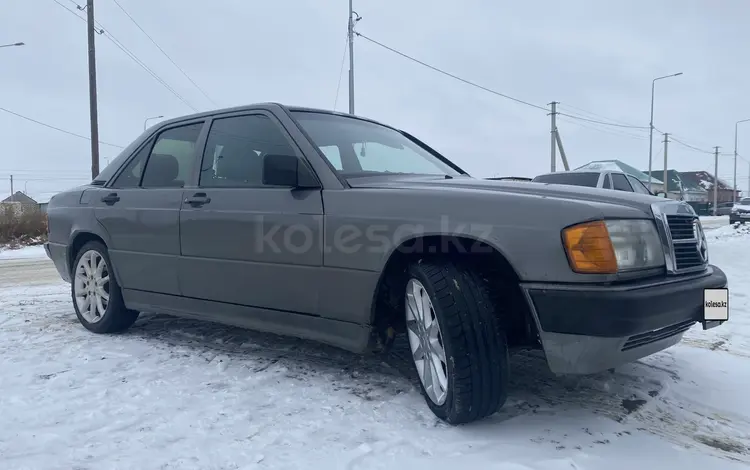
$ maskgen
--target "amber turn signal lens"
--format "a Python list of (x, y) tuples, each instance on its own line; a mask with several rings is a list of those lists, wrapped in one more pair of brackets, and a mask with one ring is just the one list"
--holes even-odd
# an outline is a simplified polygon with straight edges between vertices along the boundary
[(593, 221), (569, 227), (563, 230), (563, 240), (571, 268), (578, 273), (609, 274), (616, 273), (618, 268), (616, 256), (609, 235), (608, 230), (604, 221)]

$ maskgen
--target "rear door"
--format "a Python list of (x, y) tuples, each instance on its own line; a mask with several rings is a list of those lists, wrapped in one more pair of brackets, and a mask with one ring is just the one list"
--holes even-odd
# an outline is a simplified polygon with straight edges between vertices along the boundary
[(173, 126), (163, 130), (144, 143), (116, 178), (112, 184), (99, 190), (94, 202), (96, 206), (95, 215), (109, 236), (109, 251), (112, 262), (123, 288), (169, 294), (179, 294), (177, 267), (179, 252), (179, 217), (183, 188), (192, 174), (196, 160), (196, 147), (203, 125), (203, 121)]
[(321, 189), (297, 189), (265, 185), (262, 178), (263, 155), (270, 154), (302, 155), (285, 130), (272, 114), (261, 111), (217, 117), (211, 122), (201, 164), (198, 188), (184, 191), (184, 201), (180, 216), (180, 235), (182, 255), (179, 273), (183, 295), (193, 298), (309, 314), (317, 313), (319, 276), (318, 267), (322, 266), (323, 205)]

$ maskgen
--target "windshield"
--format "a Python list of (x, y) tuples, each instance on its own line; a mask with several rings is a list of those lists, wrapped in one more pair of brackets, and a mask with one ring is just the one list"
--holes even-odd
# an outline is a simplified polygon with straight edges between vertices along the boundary
[(750, 198), (741, 198), (738, 203), (742, 205), (750, 205)]
[(346, 178), (384, 174), (414, 174), (459, 176), (459, 172), (416, 143), (397, 131), (375, 123), (339, 115), (305, 111), (293, 111), (293, 115), (321, 152), (336, 170)]

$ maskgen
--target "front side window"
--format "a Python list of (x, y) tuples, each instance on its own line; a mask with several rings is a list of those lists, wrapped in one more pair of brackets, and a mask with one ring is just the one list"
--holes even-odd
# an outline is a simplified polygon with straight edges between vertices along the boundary
[(345, 177), (349, 178), (374, 175), (403, 174), (445, 175), (456, 176), (461, 173), (398, 131), (382, 125), (359, 119), (331, 114), (301, 111), (293, 111), (294, 117), (331, 165)]
[(633, 192), (633, 190), (624, 174), (616, 173), (612, 173), (611, 175), (613, 187), (616, 190), (631, 192)]
[(263, 161), (265, 155), (296, 155), (296, 153), (280, 128), (267, 115), (257, 114), (216, 119), (212, 123), (203, 157), (199, 185), (203, 187), (262, 187)]
[(141, 186), (148, 188), (183, 187), (190, 176), (195, 159), (195, 147), (202, 128), (203, 122), (170, 129), (163, 132), (158, 136), (147, 161), (142, 180)]

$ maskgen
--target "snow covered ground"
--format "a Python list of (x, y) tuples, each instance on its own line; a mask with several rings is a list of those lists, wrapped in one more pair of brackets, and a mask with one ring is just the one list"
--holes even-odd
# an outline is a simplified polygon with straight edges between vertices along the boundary
[(8, 249), (0, 247), (0, 260), (14, 259), (46, 258), (46, 254), (43, 245), (37, 245), (33, 246), (29, 246), (16, 249)]
[(72, 310), (68, 285), (60, 281), (50, 263), (43, 259), (0, 259), (0, 469), (401, 469), (455, 470), (465, 468), (527, 470), (669, 468), (710, 470), (747, 468), (750, 458), (750, 275), (750, 226), (739, 230), (723, 225), (708, 232), (711, 261), (726, 270), (730, 280), (731, 322), (707, 332), (695, 326), (680, 345), (612, 372), (589, 377), (553, 377), (538, 354), (514, 355), (510, 396), (505, 408), (488, 420), (461, 427), (446, 426), (431, 414), (415, 387), (415, 377), (403, 351), (388, 358), (361, 357), (312, 343), (147, 313), (126, 334), (107, 336), (92, 335), (79, 325)]
[(729, 224), (729, 216), (701, 216), (700, 218), (702, 226), (706, 229), (711, 229), (721, 227)]

